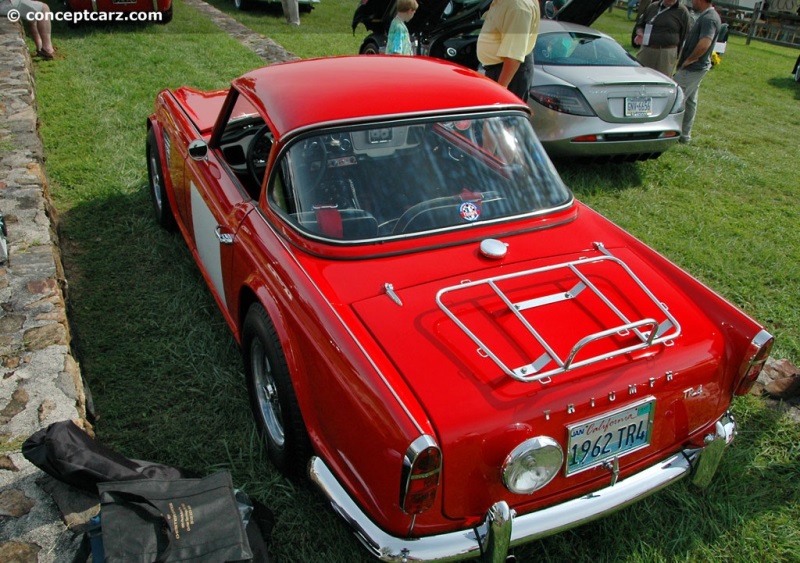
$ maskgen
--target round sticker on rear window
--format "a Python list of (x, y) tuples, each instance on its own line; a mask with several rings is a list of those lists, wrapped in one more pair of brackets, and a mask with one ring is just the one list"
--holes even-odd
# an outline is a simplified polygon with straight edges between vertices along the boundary
[(459, 211), (462, 218), (467, 221), (472, 222), (478, 220), (480, 217), (481, 211), (479, 206), (473, 202), (465, 202), (461, 204)]

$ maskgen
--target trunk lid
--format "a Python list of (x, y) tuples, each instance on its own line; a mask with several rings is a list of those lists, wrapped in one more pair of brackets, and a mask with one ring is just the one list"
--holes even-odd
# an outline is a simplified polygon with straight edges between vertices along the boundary
[[(614, 0), (569, 0), (555, 14), (552, 19), (587, 26), (591, 26), (614, 2)], [(543, 10), (542, 16), (543, 18), (545, 13)]]
[[(611, 475), (598, 465), (567, 476), (563, 468), (553, 482), (535, 495), (513, 495), (502, 484), (501, 469), (504, 459), (517, 444), (531, 437), (546, 435), (558, 441), (567, 455), (569, 447), (568, 431), (620, 409), (645, 402), (658, 416), (650, 432), (650, 442), (619, 458), (623, 473), (635, 465), (677, 451), (689, 435), (704, 429), (717, 414), (722, 393), (717, 387), (723, 344), (717, 329), (702, 312), (631, 250), (608, 241), (614, 258), (610, 258), (566, 226), (531, 235), (515, 235), (504, 238), (514, 259), (490, 264), (470, 245), (440, 249), (436, 261), (442, 276), (422, 276), (415, 282), (394, 285), (393, 290), (400, 303), (383, 294), (353, 303), (352, 308), (416, 395), (434, 425), (444, 457), (443, 510), (450, 518), (479, 518), (494, 501), (505, 499), (522, 512), (553, 502), (583, 487), (607, 486)], [(545, 258), (535, 256), (548, 248), (556, 250)], [(570, 369), (562, 369), (571, 357)]]
[[(600, 118), (605, 122), (618, 123), (659, 121), (664, 119), (670, 112), (675, 101), (677, 86), (661, 74), (645, 67), (613, 67), (614, 80), (609, 83), (604, 81), (602, 73), (587, 74), (586, 67), (577, 67), (546, 65), (541, 69), (551, 76), (577, 87)], [(630, 106), (626, 116), (626, 100), (642, 102), (644, 106)]]

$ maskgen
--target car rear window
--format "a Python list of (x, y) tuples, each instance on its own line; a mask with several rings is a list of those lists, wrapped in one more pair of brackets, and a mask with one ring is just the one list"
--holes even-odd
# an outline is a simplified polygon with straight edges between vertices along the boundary
[(527, 115), (521, 113), (376, 124), (354, 128), (331, 129), (299, 139), (283, 153), (271, 180), (270, 203), (281, 210), (294, 227), (312, 236), (341, 241), (374, 241), (471, 227), (479, 223), (496, 222), (547, 212), (571, 202), (571, 192), (565, 187), (536, 138)]
[(612, 39), (604, 36), (580, 33), (555, 32), (539, 35), (534, 50), (534, 60), (536, 64), (563, 66), (640, 66), (638, 62), (618, 43)]

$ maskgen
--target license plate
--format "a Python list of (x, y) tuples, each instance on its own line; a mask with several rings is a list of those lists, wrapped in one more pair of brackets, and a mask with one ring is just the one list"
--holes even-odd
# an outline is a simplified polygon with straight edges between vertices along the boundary
[(625, 117), (647, 117), (651, 116), (653, 112), (652, 107), (652, 97), (634, 97), (630, 98), (625, 98)]
[(650, 444), (655, 406), (655, 398), (651, 397), (632, 405), (590, 420), (568, 426), (568, 439), (566, 475), (570, 475), (599, 465), (610, 459), (624, 455), (640, 449)]

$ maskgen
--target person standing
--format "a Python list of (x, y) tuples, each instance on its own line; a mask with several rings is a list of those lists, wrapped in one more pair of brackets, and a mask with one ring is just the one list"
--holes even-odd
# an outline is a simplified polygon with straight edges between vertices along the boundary
[(696, 114), (698, 97), (700, 84), (706, 74), (711, 67), (711, 56), (722, 25), (720, 16), (714, 8), (711, 0), (693, 0), (693, 9), (699, 14), (689, 32), (686, 43), (675, 74), (674, 79), (683, 90), (686, 100), (686, 106), (683, 118), (680, 142), (688, 144), (691, 140), (691, 132)]
[(679, 56), (691, 25), (691, 19), (687, 8), (678, 0), (663, 0), (650, 4), (637, 21), (633, 43), (640, 48), (637, 58), (641, 64), (659, 71), (667, 76), (672, 76)]
[(627, 7), (627, 19), (630, 20), (632, 19), (632, 15), (634, 10), (638, 7), (639, 0), (628, 0)]
[(538, 33), (540, 17), (539, 4), (538, 0), (494, 0), (485, 15), (483, 24), (477, 42), (477, 58), (484, 68), (486, 76), (493, 79), (527, 102), (533, 77), (533, 57), (532, 53)]
[(284, 16), (286, 19), (287, 23), (293, 26), (300, 26), (299, 8), (299, 4), (298, 0), (282, 0), (282, 8)]
[(412, 19), (418, 7), (417, 0), (397, 0), (397, 13), (391, 22), (387, 38), (386, 54), (414, 55), (406, 23)]

